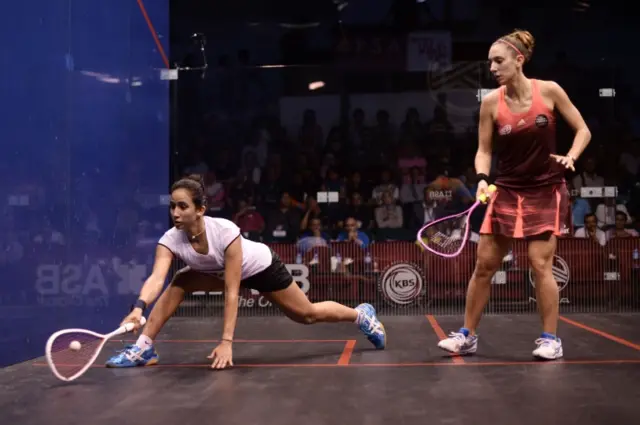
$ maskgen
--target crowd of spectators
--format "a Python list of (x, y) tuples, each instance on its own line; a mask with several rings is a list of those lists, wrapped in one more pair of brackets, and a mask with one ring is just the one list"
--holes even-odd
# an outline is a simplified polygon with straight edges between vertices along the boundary
[[(254, 119), (243, 144), (218, 143), (216, 135), (229, 133), (230, 124), (211, 118), (209, 132), (201, 134), (182, 170), (184, 174), (199, 173), (205, 176), (209, 207), (208, 214), (233, 219), (247, 236), (261, 241), (298, 243), (304, 249), (333, 240), (356, 242), (363, 245), (382, 240), (402, 240), (415, 241), (416, 231), (426, 223), (440, 216), (460, 211), (473, 202), (476, 188), (473, 160), (477, 143), (476, 127), (472, 126), (463, 134), (452, 132), (446, 109), (437, 105), (430, 119), (424, 120), (416, 108), (407, 109), (403, 123), (390, 122), (388, 110), (380, 109), (374, 117), (367, 117), (362, 109), (353, 110), (349, 119), (331, 128), (324, 128), (317, 123), (315, 110), (305, 110), (297, 134), (288, 134), (275, 117)], [(593, 141), (579, 162), (576, 173), (566, 175), (572, 198), (572, 218), (567, 231), (575, 237), (591, 238), (604, 246), (610, 238), (637, 237), (639, 228), (640, 139), (618, 132), (622, 138), (614, 144), (602, 137), (609, 131), (601, 127), (594, 132)], [(589, 187), (617, 187), (615, 196), (589, 197)], [(473, 229), (479, 228), (483, 210), (472, 218)], [(333, 201), (325, 192), (335, 193)]]

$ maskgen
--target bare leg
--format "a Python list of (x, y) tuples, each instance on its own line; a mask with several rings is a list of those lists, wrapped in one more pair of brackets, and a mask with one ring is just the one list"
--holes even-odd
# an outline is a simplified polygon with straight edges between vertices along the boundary
[(555, 236), (547, 234), (529, 243), (528, 250), (529, 261), (534, 274), (536, 296), (539, 313), (542, 320), (543, 332), (555, 335), (557, 331), (557, 327), (559, 311), (559, 291), (557, 283), (553, 275), (552, 268), (554, 255), (556, 250), (557, 240)]
[(214, 277), (192, 271), (178, 272), (171, 283), (158, 300), (154, 306), (143, 330), (142, 334), (153, 340), (155, 339), (164, 325), (175, 312), (184, 299), (185, 293), (190, 293), (203, 290), (206, 291), (222, 291), (224, 287), (224, 282)]
[(370, 306), (366, 305), (356, 309), (331, 301), (311, 303), (294, 280), (286, 289), (269, 293), (262, 294), (281, 309), (290, 319), (303, 324), (312, 324), (320, 322), (348, 322), (357, 323), (363, 333), (376, 349), (384, 349), (386, 345), (386, 335), (384, 327), (375, 314), (375, 310)]
[(502, 260), (508, 251), (510, 244), (510, 239), (500, 235), (481, 235), (478, 245), (476, 266), (468, 286), (466, 301), (464, 327), (469, 330), (470, 335), (474, 335), (484, 309), (489, 299), (491, 288), (491, 279), (501, 265)]
[(354, 308), (348, 307), (333, 301), (327, 301), (315, 303), (311, 303), (304, 293), (294, 281), (286, 289), (278, 291), (263, 294), (267, 299), (276, 305), (291, 319), (299, 323), (308, 324), (312, 324), (318, 322), (355, 322), (358, 316), (358, 312)]

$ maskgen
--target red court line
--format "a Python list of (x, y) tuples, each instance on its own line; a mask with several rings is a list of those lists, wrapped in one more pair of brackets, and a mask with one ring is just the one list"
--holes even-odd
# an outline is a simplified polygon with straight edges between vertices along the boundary
[[(439, 339), (442, 340), (447, 338), (445, 333), (438, 323), (433, 315), (426, 315), (426, 317)], [(452, 354), (451, 358), (452, 358), (453, 363), (458, 364), (464, 364), (465, 362), (463, 358), (459, 356)]]
[(171, 68), (170, 67), (168, 58), (160, 41), (157, 35), (157, 31), (156, 31), (152, 22), (147, 13), (146, 9), (144, 5), (143, 0), (137, 0), (139, 7), (154, 40), (158, 50), (162, 58), (164, 64), (167, 69)]
[(345, 343), (345, 346), (337, 364), (343, 366), (348, 366), (350, 362), (350, 359), (356, 344), (356, 340), (350, 340)]
[[(341, 339), (328, 339), (324, 340), (306, 339), (272, 340), (248, 339), (234, 339), (234, 343), (343, 343), (348, 342), (351, 340)], [(166, 339), (164, 340), (160, 339), (158, 340), (154, 340), (154, 343), (216, 343), (222, 341), (217, 339), (190, 340), (188, 339)], [(133, 339), (123, 340), (119, 339), (115, 339), (108, 342), (137, 342)]]
[(594, 328), (579, 322), (560, 316), (559, 319), (565, 322), (574, 326), (585, 330), (597, 335), (633, 349), (640, 351), (640, 345), (631, 342), (627, 340)]
[[(325, 368), (329, 367), (354, 368), (360, 367), (387, 368), (422, 367), (476, 367), (491, 366), (496, 367), (519, 366), (552, 366), (575, 365), (611, 365), (640, 364), (640, 359), (619, 359), (615, 360), (559, 360), (550, 362), (544, 361), (534, 361), (492, 362), (468, 362), (462, 363), (440, 362), (393, 363), (351, 363), (345, 366), (334, 363), (329, 363), (307, 364), (287, 363), (279, 364), (275, 363), (269, 364), (235, 364), (233, 368)], [(201, 363), (201, 364), (158, 364), (148, 367), (151, 368), (210, 368), (210, 364)], [(33, 366), (42, 367), (47, 367), (47, 363), (33, 363)], [(105, 365), (94, 365), (90, 368), (102, 368), (106, 369)], [(72, 366), (76, 367), (82, 365), (61, 364), (60, 367)]]

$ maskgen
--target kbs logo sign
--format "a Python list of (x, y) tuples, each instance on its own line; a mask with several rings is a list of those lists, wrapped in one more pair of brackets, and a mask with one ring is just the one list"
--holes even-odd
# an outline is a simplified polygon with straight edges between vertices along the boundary
[(387, 300), (394, 304), (405, 306), (414, 303), (425, 291), (422, 271), (417, 266), (407, 263), (399, 263), (391, 265), (385, 269), (379, 282), (379, 288)]
[[(552, 272), (555, 279), (557, 283), (559, 292), (561, 292), (568, 284), (570, 280), (570, 270), (568, 265), (566, 261), (562, 258), (555, 254), (552, 268)], [(535, 290), (535, 282), (533, 269), (529, 268), (529, 274), (528, 272), (529, 280), (531, 285)], [(568, 304), (570, 299), (566, 298), (560, 297), (560, 303)], [(536, 302), (536, 297), (529, 297), (529, 302)]]

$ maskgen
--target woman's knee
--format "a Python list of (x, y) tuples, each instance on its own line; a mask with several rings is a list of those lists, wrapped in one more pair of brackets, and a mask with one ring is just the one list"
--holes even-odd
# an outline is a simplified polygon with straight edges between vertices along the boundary
[(300, 322), (301, 323), (305, 325), (311, 325), (316, 323), (317, 321), (317, 315), (312, 311), (310, 311), (302, 316)]
[(478, 254), (476, 265), (474, 273), (477, 278), (484, 279), (491, 279), (492, 277), (500, 267), (504, 256), (502, 252), (491, 251)]
[(493, 258), (478, 258), (474, 272), (475, 277), (478, 279), (491, 279), (498, 269), (499, 269), (501, 260), (497, 260)]
[(290, 319), (298, 323), (306, 325), (310, 325), (314, 324), (318, 321), (318, 317), (316, 313), (316, 309), (312, 305), (311, 307), (304, 310), (305, 311), (290, 312), (288, 315)]
[(529, 261), (531, 269), (535, 278), (538, 279), (546, 275), (551, 276), (553, 272), (552, 268), (553, 262), (553, 256), (534, 255), (530, 257)]
[(508, 250), (510, 241), (508, 239), (497, 236), (482, 235), (478, 246), (477, 255), (477, 260), (474, 272), (476, 278), (490, 280), (495, 273), (499, 268), (502, 262), (504, 256)]
[(273, 292), (265, 293), (266, 298), (278, 307), (289, 318), (297, 323), (309, 325), (319, 321), (319, 311), (316, 307), (307, 297), (294, 280), (287, 288)]
[(534, 276), (538, 278), (547, 275), (552, 275), (552, 269), (555, 250), (555, 238), (551, 238), (546, 240), (542, 239), (538, 239), (530, 242), (528, 251), (529, 263)]

